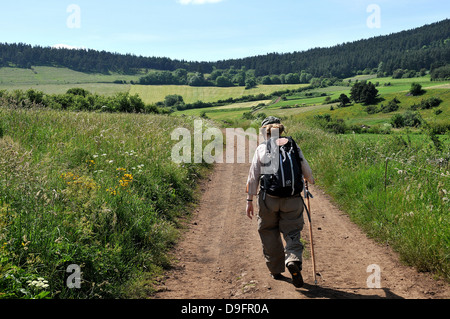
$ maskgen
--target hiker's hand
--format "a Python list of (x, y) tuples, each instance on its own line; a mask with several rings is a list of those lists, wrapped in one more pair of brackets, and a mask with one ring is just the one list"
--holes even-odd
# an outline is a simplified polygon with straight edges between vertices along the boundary
[(249, 201), (247, 201), (247, 206), (246, 210), (247, 216), (251, 219), (253, 218), (254, 214), (253, 202)]

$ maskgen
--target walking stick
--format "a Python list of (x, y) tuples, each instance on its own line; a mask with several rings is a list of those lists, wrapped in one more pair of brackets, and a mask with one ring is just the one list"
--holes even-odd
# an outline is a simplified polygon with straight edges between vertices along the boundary
[(313, 237), (312, 228), (311, 217), (310, 202), (309, 197), (313, 198), (313, 196), (309, 191), (308, 187), (308, 183), (305, 179), (305, 193), (304, 195), (307, 200), (307, 209), (306, 209), (308, 217), (309, 225), (309, 232), (311, 251), (312, 260), (313, 268), (313, 275), (315, 284), (317, 285), (316, 272), (315, 256), (314, 251)]

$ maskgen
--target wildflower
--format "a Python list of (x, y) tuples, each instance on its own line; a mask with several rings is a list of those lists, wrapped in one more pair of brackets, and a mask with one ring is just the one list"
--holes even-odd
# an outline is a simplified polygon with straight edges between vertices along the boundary
[(48, 287), (49, 287), (48, 282), (48, 281), (41, 277), (39, 278), (36, 279), (38, 280), (32, 280), (34, 281), (29, 280), (27, 281), (28, 285), (28, 286), (33, 287), (44, 289)]
[(106, 189), (107, 192), (114, 196), (117, 195), (117, 186), (116, 188), (112, 189), (114, 188), (110, 188)]
[(119, 180), (120, 186), (125, 187), (126, 187), (133, 181), (133, 177), (132, 174), (124, 174), (122, 178)]

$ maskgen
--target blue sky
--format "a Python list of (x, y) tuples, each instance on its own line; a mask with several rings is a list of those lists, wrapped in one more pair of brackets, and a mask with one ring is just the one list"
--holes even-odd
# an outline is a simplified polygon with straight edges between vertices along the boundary
[(450, 17), (450, 0), (307, 0), (154, 0), (68, 0), (54, 0), (46, 1), (16, 0), (3, 3), (0, 13), (0, 42), (14, 43), (21, 42), (34, 45), (51, 46), (62, 44), (70, 46), (147, 56), (161, 56), (185, 60), (210, 61), (251, 56), (273, 52), (286, 52), (301, 51), (316, 47), (327, 47), (342, 43), (405, 30), (446, 19)]

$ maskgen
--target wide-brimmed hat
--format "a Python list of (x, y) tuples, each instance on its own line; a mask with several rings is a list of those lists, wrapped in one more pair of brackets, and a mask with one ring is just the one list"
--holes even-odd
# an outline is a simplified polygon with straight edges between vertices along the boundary
[(263, 127), (270, 124), (280, 124), (281, 122), (281, 120), (280, 119), (273, 116), (270, 116), (268, 117), (262, 121), (261, 126), (262, 127)]

